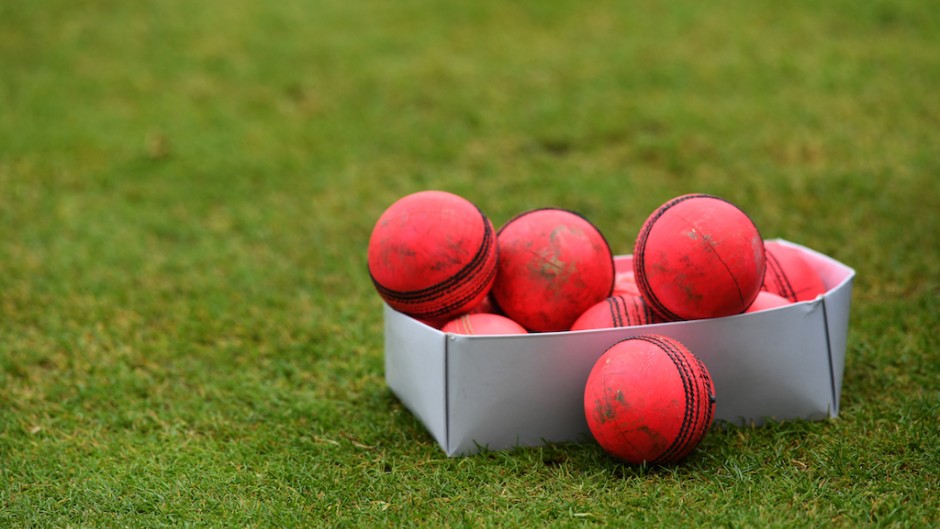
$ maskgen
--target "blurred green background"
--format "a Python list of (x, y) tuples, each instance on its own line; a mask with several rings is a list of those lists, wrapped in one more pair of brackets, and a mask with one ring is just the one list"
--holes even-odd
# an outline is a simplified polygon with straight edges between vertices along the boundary
[[(382, 525), (588, 525), (594, 523), (729, 526), (926, 526), (937, 523), (940, 285), (940, 11), (932, 1), (812, 2), (493, 2), (283, 0), (178, 1), (42, 0), (0, 3), (0, 525), (27, 527)], [(498, 226), (524, 209), (552, 205), (579, 211), (599, 226), (617, 254), (629, 254), (641, 223), (656, 206), (676, 195), (700, 191), (726, 197), (749, 213), (766, 237), (782, 237), (826, 253), (857, 269), (841, 415), (834, 421), (713, 430), (690, 460), (676, 468), (650, 469), (620, 466), (590, 444), (521, 449), (450, 460), (385, 387), (381, 307), (365, 269), (365, 248), (373, 223), (387, 206), (406, 193), (433, 188), (459, 193), (478, 204)]]

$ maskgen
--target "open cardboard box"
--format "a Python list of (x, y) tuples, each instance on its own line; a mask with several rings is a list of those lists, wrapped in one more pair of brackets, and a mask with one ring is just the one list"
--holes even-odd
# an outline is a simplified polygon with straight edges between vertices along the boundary
[[(583, 394), (589, 372), (598, 358), (614, 343), (634, 335), (657, 333), (680, 340), (706, 365), (714, 381), (717, 398), (715, 420), (738, 424), (760, 424), (766, 420), (822, 419), (838, 415), (854, 269), (801, 245), (778, 241), (799, 249), (821, 276), (828, 292), (814, 299), (764, 311), (721, 318), (656, 324), (625, 328), (497, 336), (447, 334), (384, 306), (386, 383), (406, 407), (414, 413), (449, 456), (473, 454), (483, 447), (494, 450), (553, 442), (583, 441), (591, 438), (583, 410)], [(619, 256), (614, 259), (618, 270), (630, 270), (632, 256)]]

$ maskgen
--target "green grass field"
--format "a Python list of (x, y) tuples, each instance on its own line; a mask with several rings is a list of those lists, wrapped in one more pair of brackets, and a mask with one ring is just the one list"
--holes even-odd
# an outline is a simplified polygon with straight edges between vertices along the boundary
[[(930, 1), (496, 2), (285, 0), (178, 1), (39, 0), (0, 3), (0, 527), (182, 527), (407, 526), (924, 527), (940, 524), (940, 11)], [(603, 230), (616, 254), (630, 253), (641, 223), (662, 201), (690, 191), (722, 195), (748, 211), (766, 237), (784, 237), (832, 256), (857, 269), (840, 414), (835, 420), (712, 430), (687, 462), (666, 468), (638, 468), (617, 464), (592, 443), (552, 445), (449, 459), (384, 384), (381, 304), (365, 269), (366, 244), (375, 219), (398, 197), (429, 187), (458, 193), (476, 202), (498, 226), (523, 209), (552, 205), (580, 211)]]

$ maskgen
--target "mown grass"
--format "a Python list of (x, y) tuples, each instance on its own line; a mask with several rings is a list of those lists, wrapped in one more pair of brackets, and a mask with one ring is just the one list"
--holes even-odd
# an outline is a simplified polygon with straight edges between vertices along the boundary
[[(595, 525), (924, 527), (937, 524), (940, 289), (940, 13), (927, 2), (633, 2), (333, 2), (43, 0), (0, 4), (0, 518), (0, 525), (14, 527)], [(620, 466), (591, 444), (550, 445), (449, 460), (383, 383), (381, 307), (365, 271), (365, 245), (374, 220), (395, 198), (425, 188), (447, 189), (476, 201), (498, 225), (525, 208), (552, 205), (581, 211), (604, 231), (616, 253), (629, 253), (642, 219), (665, 199), (691, 191), (727, 196), (750, 213), (766, 237), (780, 236), (815, 248), (857, 268), (841, 414), (836, 420), (713, 430), (685, 464), (659, 469)]]

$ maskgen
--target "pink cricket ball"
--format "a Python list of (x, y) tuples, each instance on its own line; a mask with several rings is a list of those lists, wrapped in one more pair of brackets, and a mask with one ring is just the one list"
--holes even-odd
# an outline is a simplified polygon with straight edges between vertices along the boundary
[(589, 374), (584, 395), (585, 414), (590, 431), (600, 446), (610, 455), (631, 464), (662, 464), (678, 462), (684, 458), (700, 443), (713, 421), (715, 402), (714, 386), (706, 367), (680, 342), (661, 335), (642, 335), (623, 340), (610, 347), (598, 360)]
[(446, 333), (473, 335), (494, 335), (527, 334), (527, 330), (514, 321), (504, 316), (490, 313), (472, 313), (465, 314), (445, 324), (441, 330)]
[(462, 197), (443, 191), (422, 191), (402, 197), (385, 210), (376, 223), (370, 237), (368, 249), (368, 269), (378, 294), (394, 309), (423, 321), (443, 322), (472, 309), (482, 301), (489, 291), (495, 278), (497, 262), (496, 236), (491, 222), (474, 204)]
[(498, 233), (498, 272), (492, 291), (497, 306), (509, 317), (531, 331), (561, 331), (569, 329), (574, 320), (588, 308), (611, 294), (615, 270), (612, 253), (606, 240), (598, 229), (584, 217), (564, 209), (546, 208), (525, 212), (508, 221)]
[(763, 290), (776, 294), (792, 302), (805, 301), (814, 299), (819, 295), (825, 293), (826, 289), (820, 276), (803, 257), (798, 249), (790, 247), (775, 241), (765, 241), (767, 266), (763, 282)]
[(776, 294), (762, 290), (757, 296), (752, 304), (745, 312), (750, 313), (757, 312), (787, 305), (791, 303), (790, 301)]
[(614, 295), (628, 295), (637, 296), (642, 295), (636, 283), (634, 271), (631, 268), (630, 270), (620, 271), (615, 274), (615, 282), (613, 292)]
[(661, 321), (647, 304), (641, 296), (613, 295), (587, 309), (571, 326), (571, 331), (594, 329), (635, 326), (656, 323)]
[(675, 198), (659, 207), (645, 222), (636, 241), (633, 260), (636, 281), (644, 297), (653, 309), (666, 320), (671, 321), (719, 317), (741, 313), (752, 303), (760, 289), (764, 278), (765, 260), (763, 241), (757, 228), (749, 217), (735, 205), (721, 198), (703, 194), (691, 194)]

